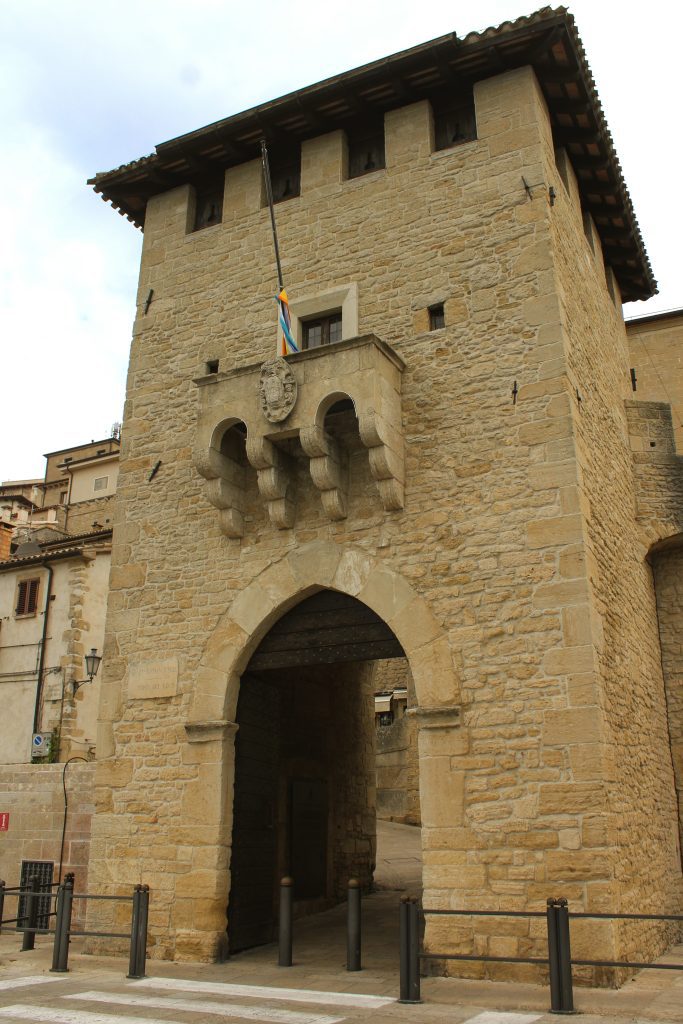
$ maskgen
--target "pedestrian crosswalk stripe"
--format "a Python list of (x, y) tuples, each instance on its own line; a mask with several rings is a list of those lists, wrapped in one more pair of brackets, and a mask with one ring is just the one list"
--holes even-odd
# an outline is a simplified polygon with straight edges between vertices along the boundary
[[(55, 1008), (46, 1006), (14, 1004), (0, 1008), (0, 1018), (9, 1018), (14, 1021), (21, 1021), (26, 1020), (48, 1024), (124, 1024), (151, 1024), (149, 1017), (122, 1016), (121, 1014), (97, 1013), (82, 1010)], [(173, 1021), (155, 1018), (153, 1024), (178, 1024), (177, 1020)]]
[(393, 997), (379, 996), (351, 993), (323, 991), (214, 982), (191, 981), (183, 979), (165, 978), (146, 978), (131, 983), (135, 988), (144, 987), (230, 996), (320, 1004), (325, 1005), (366, 1008), (378, 1008), (396, 1002)]
[(40, 984), (66, 980), (66, 975), (54, 977), (50, 977), (40, 975), (36, 976), (25, 976), (0, 980), (0, 990), (7, 990), (15, 988), (33, 986)]
[(203, 1000), (180, 999), (169, 996), (139, 995), (131, 993), (121, 993), (94, 991), (89, 991), (65, 995), (61, 998), (117, 1004), (136, 1007), (159, 1008), (166, 1010), (190, 1011), (255, 1021), (262, 1021), (274, 1024), (341, 1024), (344, 1018), (312, 1013), (304, 1013), (269, 1007)]
[(502, 1011), (486, 1011), (480, 1013), (464, 1022), (464, 1024), (533, 1024), (533, 1022), (540, 1020), (542, 1014), (532, 1013), (533, 1014)]

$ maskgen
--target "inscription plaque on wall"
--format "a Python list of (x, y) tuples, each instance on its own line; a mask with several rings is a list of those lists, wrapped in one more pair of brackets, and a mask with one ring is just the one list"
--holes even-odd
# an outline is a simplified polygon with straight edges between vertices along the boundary
[(178, 668), (177, 659), (173, 658), (162, 661), (141, 662), (130, 666), (129, 672), (128, 695), (130, 699), (145, 699), (174, 696), (177, 692)]

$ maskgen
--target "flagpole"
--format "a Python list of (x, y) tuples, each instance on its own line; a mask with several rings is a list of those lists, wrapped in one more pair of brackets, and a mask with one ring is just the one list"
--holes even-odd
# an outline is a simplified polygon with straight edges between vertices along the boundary
[(281, 291), (284, 287), (276, 227), (271, 180), (267, 148), (265, 139), (261, 139), (261, 150), (263, 171), (269, 208), (278, 277), (279, 290)]

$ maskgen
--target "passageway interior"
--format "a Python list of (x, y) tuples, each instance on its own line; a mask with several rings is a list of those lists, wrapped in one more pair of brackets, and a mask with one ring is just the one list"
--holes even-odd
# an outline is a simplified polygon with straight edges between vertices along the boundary
[(378, 683), (378, 669), (388, 658), (404, 656), (400, 645), (385, 623), (357, 600), (326, 590), (302, 602), (276, 624), (258, 649), (242, 678), (237, 713), (230, 894), (227, 911), (230, 954), (272, 942), (276, 935), (279, 880), (286, 875), (293, 879), (295, 921), (325, 912), (344, 901), (349, 878), (358, 878), (364, 894), (420, 887), (419, 829), (390, 822), (377, 823), (375, 694)]

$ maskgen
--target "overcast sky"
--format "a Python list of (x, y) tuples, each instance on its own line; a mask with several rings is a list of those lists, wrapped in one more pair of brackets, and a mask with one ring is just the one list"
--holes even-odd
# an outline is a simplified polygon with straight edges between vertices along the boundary
[[(475, 3), (435, 0), (345, 0), (340, 5), (301, 0), (275, 3), (271, 0), (120, 0), (106, 6), (78, 0), (0, 0), (0, 353), (0, 480), (43, 476), (45, 452), (108, 436), (112, 423), (121, 419), (142, 234), (90, 190), (85, 179), (151, 152), (155, 144), (326, 77), (448, 32), (463, 34), (532, 12), (533, 0), (486, 0)], [(576, 18), (661, 292), (652, 301), (625, 307), (627, 317), (683, 306), (678, 254), (683, 232), (678, 171), (683, 163), (680, 121), (679, 43), (683, 21), (680, 3), (579, 0), (570, 7)]]

